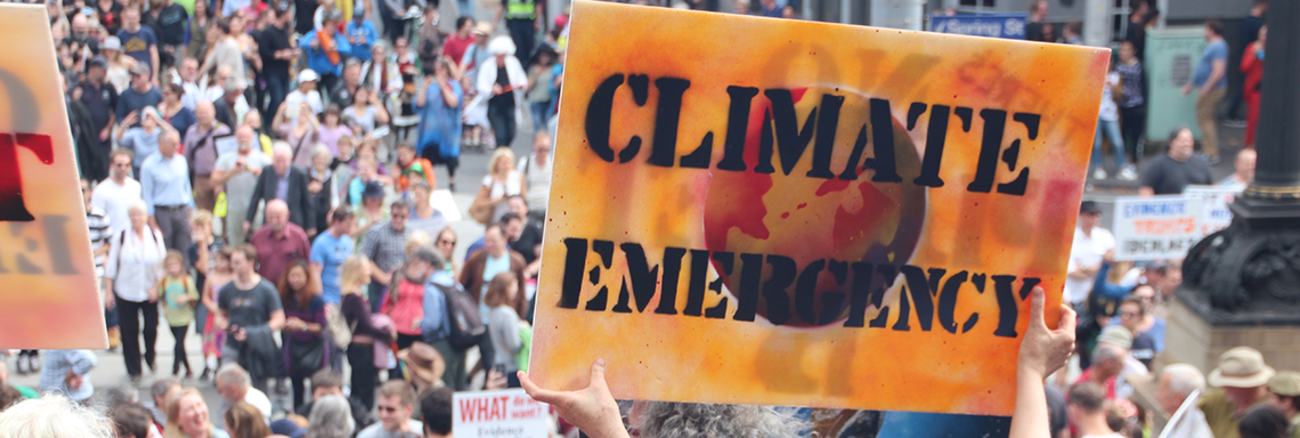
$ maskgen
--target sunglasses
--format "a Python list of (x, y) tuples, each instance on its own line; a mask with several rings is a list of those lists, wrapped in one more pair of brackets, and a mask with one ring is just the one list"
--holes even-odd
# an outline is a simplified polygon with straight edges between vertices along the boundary
[(377, 406), (378, 407), (376, 409), (380, 412), (387, 412), (392, 413), (397, 412), (398, 409), (396, 407), (386, 406)]

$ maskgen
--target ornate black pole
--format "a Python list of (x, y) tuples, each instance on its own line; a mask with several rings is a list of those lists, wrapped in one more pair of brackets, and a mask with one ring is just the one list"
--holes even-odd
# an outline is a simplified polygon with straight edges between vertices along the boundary
[(1190, 251), (1184, 266), (1184, 282), (1178, 293), (1179, 298), (1209, 323), (1216, 325), (1300, 325), (1300, 73), (1300, 6), (1300, 0), (1271, 2), (1269, 12), (1270, 34), (1265, 47), (1264, 77), (1257, 145), (1258, 161), (1255, 179), (1231, 207), (1235, 217), (1228, 228), (1205, 238)]

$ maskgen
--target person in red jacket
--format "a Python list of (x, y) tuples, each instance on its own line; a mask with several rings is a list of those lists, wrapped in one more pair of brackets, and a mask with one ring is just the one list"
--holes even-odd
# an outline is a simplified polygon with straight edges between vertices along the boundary
[(1244, 142), (1247, 147), (1255, 147), (1255, 134), (1258, 122), (1261, 93), (1260, 88), (1263, 74), (1264, 48), (1267, 32), (1267, 25), (1260, 28), (1257, 41), (1248, 46), (1242, 58), (1240, 69), (1245, 74), (1243, 89), (1243, 95), (1248, 107), (1247, 125)]

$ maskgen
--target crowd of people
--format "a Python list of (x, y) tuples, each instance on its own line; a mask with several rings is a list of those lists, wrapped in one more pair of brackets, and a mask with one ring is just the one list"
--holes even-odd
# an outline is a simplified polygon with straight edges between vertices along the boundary
[[(1196, 60), (1190, 79), (1181, 90), (1183, 96), (1195, 96), (1196, 119), (1186, 122), (1196, 124), (1201, 132), (1201, 153), (1193, 153), (1192, 132), (1181, 127), (1169, 139), (1171, 144), (1178, 133), (1185, 132), (1189, 147), (1187, 157), (1158, 155), (1139, 173), (1138, 163), (1145, 160), (1145, 145), (1148, 108), (1150, 100), (1148, 74), (1144, 66), (1147, 31), (1158, 26), (1161, 12), (1151, 0), (1132, 1), (1125, 36), (1120, 42), (1105, 83), (1089, 173), (1095, 181), (1106, 179), (1109, 175), (1104, 164), (1103, 144), (1108, 143), (1113, 151), (1117, 178), (1124, 180), (1140, 180), (1141, 187), (1182, 186), (1189, 184), (1213, 184), (1209, 166), (1221, 162), (1219, 122), (1246, 128), (1242, 143), (1252, 156), (1258, 119), (1267, 27), (1264, 20), (1268, 5), (1267, 0), (1255, 0), (1247, 16), (1241, 23), (1239, 37), (1234, 40), (1235, 47), (1229, 47), (1223, 23), (1217, 20), (1207, 21), (1203, 27), (1207, 46)], [(1046, 0), (1031, 1), (1025, 29), (1025, 40), (1069, 44), (1083, 44), (1081, 22), (1070, 22), (1060, 26), (1046, 21), (1050, 7)], [(1240, 82), (1233, 88), (1242, 90), (1239, 95), (1229, 96), (1229, 68), (1241, 71)], [(1247, 109), (1245, 121), (1235, 120), (1241, 104)], [(1170, 191), (1157, 188), (1154, 194), (1170, 194)], [(1181, 187), (1171, 193), (1181, 193)]]

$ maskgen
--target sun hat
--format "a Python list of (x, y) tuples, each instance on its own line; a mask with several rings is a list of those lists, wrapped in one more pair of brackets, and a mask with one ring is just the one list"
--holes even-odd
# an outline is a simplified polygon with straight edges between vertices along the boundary
[(1207, 382), (1211, 385), (1217, 387), (1252, 388), (1266, 385), (1275, 374), (1274, 369), (1266, 365), (1260, 352), (1250, 347), (1241, 346), (1230, 349), (1220, 356), (1219, 365), (1207, 376)]

